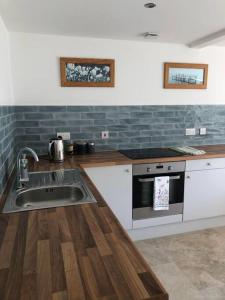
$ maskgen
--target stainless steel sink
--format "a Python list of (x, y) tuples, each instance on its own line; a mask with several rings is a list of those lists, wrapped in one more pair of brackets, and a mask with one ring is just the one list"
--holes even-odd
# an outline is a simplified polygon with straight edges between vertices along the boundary
[(2, 212), (5, 213), (30, 210), (46, 208), (72, 205), (92, 202), (96, 202), (94, 197), (86, 185), (78, 169), (74, 169), (72, 170), (63, 170), (48, 172), (37, 172), (29, 174), (30, 181), (21, 189), (16, 189), (16, 182), (13, 183), (4, 207)]

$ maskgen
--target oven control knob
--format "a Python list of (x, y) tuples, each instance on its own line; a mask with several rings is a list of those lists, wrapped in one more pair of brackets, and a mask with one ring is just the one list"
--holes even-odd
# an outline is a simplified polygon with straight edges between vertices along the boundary
[(174, 168), (172, 166), (168, 166), (168, 170), (170, 171)]
[(150, 171), (151, 173), (151, 168), (149, 166), (147, 169), (148, 174)]

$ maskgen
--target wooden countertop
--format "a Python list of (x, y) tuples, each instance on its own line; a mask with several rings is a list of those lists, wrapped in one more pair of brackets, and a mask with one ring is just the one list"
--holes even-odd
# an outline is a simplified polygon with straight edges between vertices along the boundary
[[(37, 210), (25, 212), (6, 214), (0, 214), (0, 299), (9, 300), (45, 300), (102, 299), (106, 300), (121, 299), (127, 300), (150, 299), (164, 300), (168, 299), (168, 295), (148, 265), (140, 254), (127, 234), (123, 229), (114, 215), (83, 170), (80, 170), (98, 203), (86, 204), (57, 208)], [(82, 159), (78, 162), (73, 158), (69, 158), (62, 164), (54, 164), (42, 159), (38, 164), (33, 164), (32, 169), (36, 171), (62, 168), (73, 168), (78, 166)], [(3, 195), (0, 208), (3, 206), (7, 191)]]
[(220, 158), (225, 158), (225, 145), (211, 145), (207, 146), (192, 146), (200, 149), (205, 150), (207, 154), (195, 156), (189, 155), (175, 157), (171, 157), (143, 159), (133, 160), (128, 158), (119, 152), (117, 151), (109, 151), (99, 152), (89, 155), (67, 156), (65, 161), (62, 163), (50, 163), (48, 159), (43, 159), (37, 164), (35, 164), (35, 171), (40, 171), (48, 169), (49, 170), (53, 170), (63, 168), (68, 169), (81, 166), (83, 168), (94, 167), (109, 166), (131, 164), (154, 163), (161, 162), (195, 160), (201, 159)]
[[(31, 167), (34, 171), (53, 170), (62, 168), (66, 169), (80, 167), (88, 185), (96, 199), (97, 203), (16, 213), (8, 214), (0, 214), (0, 299), (9, 300), (34, 300), (97, 299), (153, 299), (161, 300), (168, 299), (168, 295), (150, 268), (144, 260), (103, 199), (83, 170), (84, 167), (104, 166), (171, 161), (225, 157), (225, 145), (197, 147), (207, 151), (206, 155), (157, 159), (131, 160), (116, 151), (110, 152), (98, 153), (91, 155), (67, 157), (64, 163), (54, 164), (42, 158), (38, 164), (31, 163)], [(7, 189), (1, 200), (0, 208), (3, 207), (4, 201), (7, 194)]]

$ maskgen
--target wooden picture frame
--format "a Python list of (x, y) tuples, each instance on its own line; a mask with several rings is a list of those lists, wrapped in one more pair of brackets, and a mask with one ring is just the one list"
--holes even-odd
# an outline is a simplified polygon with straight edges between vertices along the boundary
[(61, 87), (115, 87), (115, 63), (114, 59), (103, 59), (83, 58), (61, 57), (60, 59)]
[[(202, 64), (180, 63), (174, 63), (166, 62), (168, 63), (164, 63), (164, 88), (167, 89), (206, 89), (207, 87), (208, 71), (208, 65), (206, 64)], [(179, 71), (178, 69), (180, 69), (180, 73)]]

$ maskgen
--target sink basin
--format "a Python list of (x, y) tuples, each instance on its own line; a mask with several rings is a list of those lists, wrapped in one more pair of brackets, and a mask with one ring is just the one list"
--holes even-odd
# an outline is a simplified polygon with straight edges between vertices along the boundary
[(16, 205), (19, 207), (41, 207), (44, 205), (45, 207), (49, 206), (56, 205), (59, 203), (69, 203), (67, 202), (74, 203), (83, 200), (85, 197), (85, 195), (81, 189), (77, 187), (69, 186), (58, 186), (54, 187), (49, 187), (30, 190), (19, 193), (16, 199)]
[(30, 173), (29, 176), (30, 180), (23, 189), (16, 190), (16, 182), (13, 184), (3, 209), (3, 213), (5, 213), (30, 210), (46, 208), (64, 206), (73, 205), (85, 203), (96, 202), (96, 201), (92, 194), (86, 185), (78, 169), (72, 170), (64, 170), (49, 172), (40, 172)]

